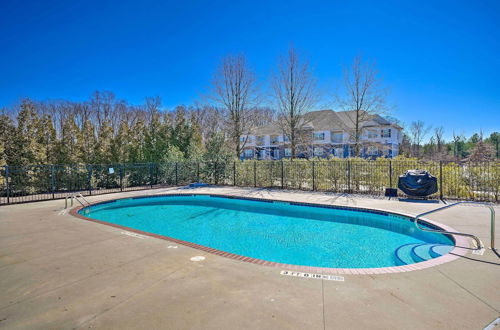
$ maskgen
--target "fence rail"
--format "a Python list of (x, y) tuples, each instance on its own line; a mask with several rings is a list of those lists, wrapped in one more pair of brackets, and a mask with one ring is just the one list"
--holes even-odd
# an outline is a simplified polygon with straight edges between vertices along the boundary
[(500, 202), (500, 162), (467, 163), (463, 165), (450, 162), (427, 162), (411, 160), (382, 160), (372, 161), (353, 159), (335, 159), (310, 161), (301, 160), (269, 161), (203, 162), (184, 162), (98, 165), (48, 165), (4, 166), (0, 167), (0, 205), (7, 204), (63, 198), (74, 192), (81, 192), (84, 196), (132, 190), (147, 189), (155, 187), (184, 185), (198, 181), (218, 185), (230, 185), (246, 187), (254, 187), (311, 190), (378, 195), (384, 194), (385, 188), (396, 188), (399, 175), (410, 169), (425, 169), (438, 178), (439, 191), (431, 197), (438, 198)]

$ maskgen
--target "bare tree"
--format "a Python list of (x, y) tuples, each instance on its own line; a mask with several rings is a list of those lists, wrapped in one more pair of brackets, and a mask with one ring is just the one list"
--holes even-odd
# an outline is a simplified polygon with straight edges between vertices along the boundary
[[(229, 137), (237, 157), (239, 157), (246, 144), (248, 134), (250, 127), (250, 109), (257, 103), (256, 92), (255, 75), (248, 67), (245, 56), (241, 55), (230, 55), (224, 58), (213, 79), (213, 99), (225, 109), (225, 120)], [(241, 136), (246, 138), (240, 143)]]
[(318, 97), (316, 89), (316, 80), (313, 74), (308, 61), (301, 59), (294, 48), (290, 46), (287, 56), (280, 58), (278, 65), (278, 69), (272, 77), (272, 87), (277, 105), (278, 115), (278, 121), (284, 133), (284, 135), (288, 137), (291, 149), (291, 156), (293, 159), (296, 155), (296, 149), (300, 142), (303, 129), (307, 124), (304, 119), (304, 114), (310, 110), (316, 104)]
[(215, 134), (223, 131), (224, 127), (224, 114), (222, 110), (212, 105), (204, 104), (196, 104), (190, 108), (191, 115), (195, 124), (200, 128), (203, 142), (206, 142)]
[(420, 147), (423, 140), (428, 133), (430, 131), (431, 127), (426, 125), (423, 121), (418, 120), (411, 123), (410, 128), (410, 133), (412, 141), (413, 147), (413, 155), (419, 157), (420, 153)]
[(272, 122), (273, 122), (275, 115), (275, 113), (273, 109), (269, 107), (256, 107), (251, 110), (251, 123), (252, 127), (258, 127), (267, 125)]
[(437, 152), (440, 153), (442, 152), (442, 147), (444, 143), (444, 137), (443, 139), (444, 131), (444, 127), (442, 126), (438, 127), (437, 126), (434, 130), (434, 135), (437, 147)]
[(355, 155), (359, 157), (360, 151), (360, 141), (363, 131), (362, 123), (377, 115), (382, 115), (388, 112), (388, 108), (386, 100), (387, 94), (387, 90), (381, 86), (381, 79), (374, 63), (365, 63), (360, 56), (357, 56), (349, 69), (344, 68), (343, 89), (343, 94), (336, 96), (337, 102), (340, 108), (345, 111), (352, 111), (353, 115), (347, 116), (352, 123), (352, 128), (348, 127), (355, 149)]

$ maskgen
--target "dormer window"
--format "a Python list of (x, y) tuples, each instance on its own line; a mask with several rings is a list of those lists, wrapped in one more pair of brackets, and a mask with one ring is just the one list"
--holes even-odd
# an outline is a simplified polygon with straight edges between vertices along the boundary
[(385, 128), (387, 129), (381, 129), (381, 137), (384, 138), (390, 138), (391, 136), (391, 129), (389, 128)]

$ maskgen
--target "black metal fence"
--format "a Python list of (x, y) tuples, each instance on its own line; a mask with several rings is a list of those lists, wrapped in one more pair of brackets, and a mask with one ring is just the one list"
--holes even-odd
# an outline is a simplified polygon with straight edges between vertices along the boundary
[(300, 160), (288, 161), (250, 161), (220, 163), (214, 162), (189, 162), (97, 165), (48, 165), (6, 166), (0, 167), (0, 205), (52, 199), (63, 198), (74, 192), (80, 192), (84, 195), (91, 195), (168, 186), (180, 186), (195, 182), (205, 182), (210, 184), (239, 186), (324, 191), (378, 195), (384, 194), (385, 188), (396, 188), (399, 175), (410, 169), (425, 169), (438, 178), (439, 189), (434, 198), (477, 200), (498, 202), (500, 198), (500, 162), (472, 163), (462, 164), (438, 162), (427, 162), (411, 160), (382, 160), (372, 161), (353, 159), (333, 159), (312, 161)]

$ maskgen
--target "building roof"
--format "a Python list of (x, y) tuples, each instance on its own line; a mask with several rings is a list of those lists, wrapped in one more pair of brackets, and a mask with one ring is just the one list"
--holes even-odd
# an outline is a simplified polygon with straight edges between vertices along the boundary
[[(328, 130), (332, 131), (339, 130), (341, 131), (354, 129), (355, 125), (355, 121), (356, 111), (344, 111), (336, 112), (332, 110), (320, 110), (308, 112), (303, 115), (302, 125), (310, 128), (316, 131)], [(267, 125), (252, 129), (252, 134), (261, 135), (282, 134), (282, 129), (276, 121)], [(396, 125), (390, 122), (379, 115), (369, 115), (367, 120), (361, 123), (362, 127), (382, 126), (389, 125)]]

